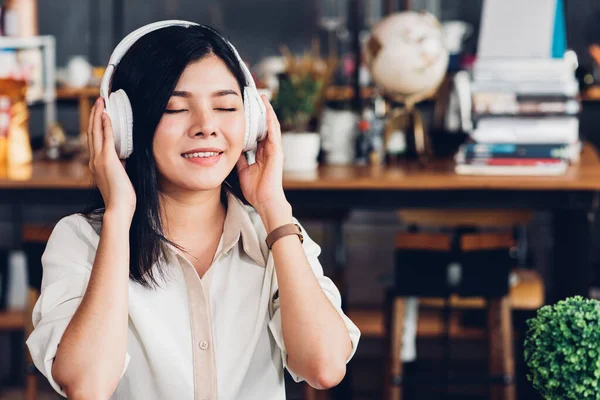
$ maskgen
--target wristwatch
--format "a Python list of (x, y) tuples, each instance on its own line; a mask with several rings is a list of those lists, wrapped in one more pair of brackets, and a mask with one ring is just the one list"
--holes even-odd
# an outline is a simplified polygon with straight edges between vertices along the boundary
[(283, 225), (275, 229), (268, 234), (265, 240), (267, 245), (268, 249), (271, 250), (274, 243), (281, 238), (285, 236), (292, 235), (297, 235), (299, 238), (302, 245), (303, 241), (303, 236), (301, 228), (298, 224), (291, 223), (289, 224)]

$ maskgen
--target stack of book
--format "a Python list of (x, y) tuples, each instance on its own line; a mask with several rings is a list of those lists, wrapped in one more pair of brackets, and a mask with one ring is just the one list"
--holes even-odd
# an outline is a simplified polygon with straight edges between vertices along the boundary
[(461, 146), (456, 156), (456, 173), (461, 174), (494, 175), (559, 175), (565, 173), (569, 164), (578, 161), (581, 146), (579, 138), (579, 120), (580, 102), (578, 96), (578, 86), (571, 63), (562, 58), (512, 59), (486, 59), (477, 60), (473, 67), (471, 88), (472, 114), (475, 128), (468, 143)]

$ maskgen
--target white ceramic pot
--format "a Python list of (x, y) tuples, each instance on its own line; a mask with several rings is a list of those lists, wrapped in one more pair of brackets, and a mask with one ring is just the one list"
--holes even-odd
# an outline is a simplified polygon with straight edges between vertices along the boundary
[(316, 170), (318, 166), (318, 156), (320, 148), (320, 134), (315, 132), (286, 132), (282, 134), (282, 144), (284, 155), (284, 171), (305, 171)]
[(73, 56), (69, 61), (67, 67), (69, 84), (73, 87), (83, 87), (87, 86), (92, 76), (92, 67), (85, 57), (81, 56)]
[(322, 113), (320, 131), (322, 141), (321, 146), (323, 150), (325, 158), (325, 163), (335, 165), (349, 165), (354, 163), (355, 155), (355, 146), (356, 136), (358, 132), (358, 124), (359, 118), (358, 114), (352, 111), (344, 110), (325, 109)]

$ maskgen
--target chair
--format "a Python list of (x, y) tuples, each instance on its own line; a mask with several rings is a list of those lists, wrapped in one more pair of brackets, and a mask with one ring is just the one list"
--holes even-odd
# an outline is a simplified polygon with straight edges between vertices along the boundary
[[(25, 224), (22, 232), (23, 248), (27, 257), (28, 275), (28, 291), (27, 306), (25, 312), (25, 321), (24, 326), (26, 340), (33, 331), (32, 316), (33, 308), (40, 295), (42, 272), (41, 258), (47, 242), (52, 231), (52, 227), (41, 225), (29, 225)], [(32, 400), (37, 399), (39, 379), (40, 374), (34, 364), (29, 351), (25, 349), (26, 370), (25, 397), (26, 400)]]
[[(416, 232), (398, 233), (396, 251), (409, 265), (398, 265), (396, 287), (390, 297), (387, 319), (389, 330), (387, 347), (389, 367), (386, 372), (386, 392), (389, 399), (400, 399), (403, 380), (400, 353), (402, 346), (402, 326), (404, 322), (404, 295), (422, 293), (444, 297), (421, 299), (421, 305), (442, 307), (444, 337), (449, 341), (452, 336), (452, 328), (459, 322), (451, 314), (453, 309), (485, 307), (487, 314), (487, 327), (489, 362), (490, 399), (495, 400), (505, 399), (512, 400), (516, 399), (514, 349), (510, 290), (508, 277), (511, 265), (510, 248), (514, 246), (512, 238), (514, 227), (529, 223), (531, 219), (531, 212), (524, 210), (415, 210), (399, 212), (400, 218)], [(425, 253), (434, 262), (436, 252), (444, 262), (438, 266), (438, 281), (434, 279), (435, 274), (425, 268), (415, 268), (417, 280), (412, 283), (423, 282), (424, 285), (435, 286), (433, 290), (427, 287), (413, 288), (401, 287), (411, 266), (411, 261), (419, 262)], [(539, 278), (535, 289), (536, 298), (526, 304), (528, 308), (537, 308), (543, 304), (543, 286)], [(463, 275), (456, 287), (451, 287), (452, 275), (459, 272)], [(534, 279), (536, 275), (522, 271), (517, 277)], [(455, 265), (454, 274), (448, 264), (460, 260), (462, 270)], [(441, 231), (437, 233), (421, 232), (428, 228), (436, 228)], [(513, 293), (515, 297), (524, 290), (520, 288)]]
[[(7, 304), (8, 300), (7, 294), (9, 285), (9, 250), (2, 250), (0, 253), (0, 279), (1, 283), (0, 288), (0, 331), (9, 333), (10, 343), (11, 348), (16, 349), (22, 344), (21, 336), (25, 321), (25, 312), (21, 309), (9, 309)], [(19, 367), (23, 366), (23, 361), (20, 357), (19, 353), (11, 350), (10, 364), (17, 368), (11, 368), (11, 375), (9, 379), (18, 383), (22, 376), (18, 373)]]
[[(463, 211), (457, 210), (416, 210), (399, 212), (400, 217), (410, 227), (410, 231), (399, 233), (396, 239), (396, 251), (406, 259), (407, 254), (414, 256), (413, 261), (429, 258), (430, 264), (437, 258), (439, 270), (446, 272), (448, 261), (459, 254), (449, 250), (459, 247), (462, 254), (470, 253), (463, 270), (463, 287), (453, 290), (463, 292), (459, 295), (441, 287), (441, 279), (429, 270), (420, 276), (421, 285), (413, 289), (422, 291), (428, 296), (419, 295), (419, 315), (417, 325), (417, 338), (474, 339), (489, 339), (489, 372), (491, 376), (490, 399), (515, 399), (513, 334), (511, 310), (535, 310), (544, 304), (544, 288), (542, 280), (534, 270), (511, 268), (503, 262), (496, 263), (493, 268), (485, 269), (485, 265), (479, 265), (482, 258), (473, 255), (486, 255), (485, 251), (494, 251), (499, 255), (513, 245), (512, 228), (530, 221), (531, 213), (526, 211), (502, 210)], [(364, 337), (380, 337), (385, 339), (386, 355), (386, 365), (384, 389), (386, 399), (400, 400), (402, 396), (402, 387), (406, 380), (403, 374), (403, 365), (401, 357), (406, 288), (401, 283), (389, 293), (385, 313), (365, 310), (351, 311), (348, 316), (359, 326)], [(461, 310), (487, 310), (487, 329), (467, 326), (461, 319)], [(479, 295), (469, 287), (481, 279), (491, 286)], [(398, 265), (397, 279), (402, 279), (411, 265)], [(512, 285), (508, 285), (509, 270), (513, 281)], [(437, 228), (437, 232), (424, 232), (429, 228)], [(435, 292), (442, 296), (434, 297)]]

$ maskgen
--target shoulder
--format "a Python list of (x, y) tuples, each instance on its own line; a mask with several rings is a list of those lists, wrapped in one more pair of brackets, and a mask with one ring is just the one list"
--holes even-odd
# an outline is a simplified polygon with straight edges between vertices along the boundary
[(63, 218), (56, 224), (48, 241), (46, 248), (46, 253), (57, 250), (63, 253), (73, 253), (92, 250), (96, 250), (99, 239), (99, 234), (85, 216), (81, 214), (73, 214)]
[(71, 232), (87, 237), (90, 236), (98, 235), (101, 227), (101, 222), (95, 222), (90, 220), (84, 215), (79, 213), (75, 213), (62, 218), (54, 227), (53, 234), (67, 234)]

